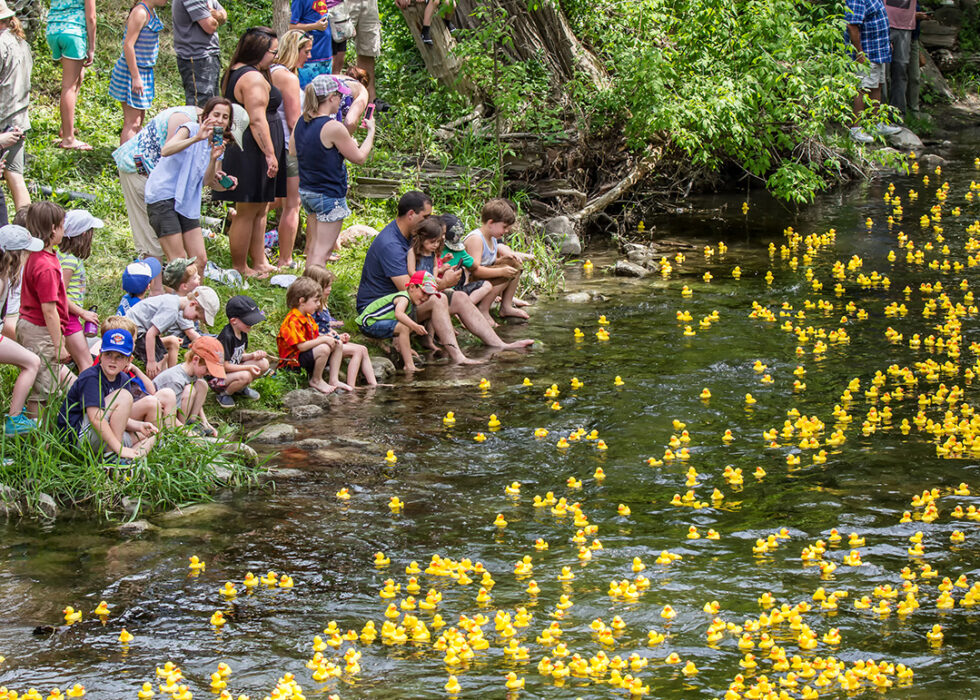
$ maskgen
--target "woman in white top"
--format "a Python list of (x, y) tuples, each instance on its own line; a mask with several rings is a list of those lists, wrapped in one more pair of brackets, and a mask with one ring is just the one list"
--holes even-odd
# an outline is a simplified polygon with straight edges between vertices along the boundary
[[(284, 125), (286, 145), (288, 149), (294, 127), (302, 112), (302, 92), (297, 72), (307, 61), (313, 44), (312, 35), (298, 30), (288, 30), (280, 39), (278, 52), (270, 70), (272, 85), (280, 90), (282, 97), (279, 113)], [(276, 199), (272, 207), (282, 209), (278, 227), (279, 253), (279, 268), (293, 268), (297, 266), (292, 258), (299, 222), (300, 199), (298, 162), (295, 155), (288, 155), (286, 163), (287, 197)]]

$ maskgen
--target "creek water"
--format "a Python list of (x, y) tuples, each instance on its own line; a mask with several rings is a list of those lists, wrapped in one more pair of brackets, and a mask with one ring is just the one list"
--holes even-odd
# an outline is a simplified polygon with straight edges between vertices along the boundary
[[(224, 496), (218, 503), (175, 518), (152, 518), (161, 529), (127, 542), (104, 524), (79, 518), (43, 526), (25, 522), (0, 525), (0, 685), (22, 690), (83, 683), (92, 698), (131, 698), (167, 659), (178, 665), (195, 697), (210, 697), (209, 677), (220, 661), (232, 667), (228, 690), (263, 698), (288, 671), (311, 697), (337, 692), (342, 698), (438, 698), (453, 671), (465, 697), (504, 697), (507, 672), (526, 678), (521, 697), (594, 698), (627, 694), (602, 675), (555, 680), (538, 672), (537, 663), (556, 648), (536, 643), (543, 628), (558, 620), (570, 655), (642, 656), (650, 663), (636, 672), (654, 697), (722, 697), (734, 676), (786, 678), (757, 646), (758, 669), (740, 668), (739, 632), (708, 645), (705, 635), (713, 616), (738, 625), (764, 612), (757, 599), (769, 591), (778, 605), (810, 602), (802, 620), (816, 632), (817, 648), (803, 651), (787, 621), (767, 629), (788, 655), (902, 663), (915, 670), (911, 685), (891, 676), (890, 698), (980, 697), (976, 660), (978, 608), (959, 604), (968, 589), (953, 587), (954, 608), (937, 609), (939, 581), (964, 575), (971, 585), (979, 579), (977, 522), (949, 515), (979, 499), (951, 493), (963, 481), (980, 490), (976, 454), (939, 458), (935, 439), (914, 425), (906, 436), (898, 426), (918, 412), (917, 395), (958, 384), (969, 404), (977, 391), (963, 374), (977, 359), (968, 346), (978, 339), (974, 314), (964, 317), (959, 361), (932, 347), (909, 348), (911, 334), (934, 335), (945, 315), (922, 316), (926, 303), (941, 294), (920, 292), (921, 283), (939, 281), (955, 305), (977, 284), (976, 268), (967, 266), (968, 227), (980, 216), (980, 198), (967, 202), (980, 135), (972, 134), (952, 150), (941, 177), (927, 169), (827, 194), (798, 213), (754, 196), (744, 216), (741, 196), (696, 198), (690, 211), (646, 221), (658, 238), (667, 235), (696, 244), (670, 276), (631, 281), (570, 269), (569, 286), (601, 292), (607, 300), (583, 305), (548, 300), (535, 305), (532, 324), (504, 334), (527, 333), (541, 341), (539, 349), (473, 369), (430, 367), (413, 384), (337, 400), (326, 419), (299, 425), (301, 437), (359, 436), (377, 447), (348, 447), (332, 455), (284, 448), (277, 462), (305, 474), (271, 488)], [(424, 569), (433, 555), (482, 562), (495, 581), (490, 604), (477, 604), (480, 574), (467, 586), (448, 576), (417, 575), (421, 601), (431, 587), (443, 594), (438, 609), (448, 627), (432, 629), (433, 612), (413, 611), (436, 636), (465, 615), (485, 614), (489, 648), (451, 669), (433, 644), (346, 643), (323, 654), (336, 661), (351, 646), (362, 653), (359, 672), (317, 684), (305, 664), (329, 621), (359, 632), (369, 619), (381, 630), (386, 606), (407, 596), (405, 567), (414, 559)], [(906, 616), (856, 609), (854, 602), (885, 583), (901, 590), (903, 566), (919, 573), (927, 562), (940, 576), (916, 579), (920, 608)], [(550, 491), (580, 505), (603, 547), (580, 560), (573, 517), (532, 506), (532, 497)], [(762, 432), (782, 426), (793, 408), (823, 421), (819, 448), (799, 448), (800, 431), (770, 447)], [(515, 633), (531, 659), (516, 663), (502, 652), (506, 640), (494, 629), (493, 614), (521, 606), (534, 617)], [(787, 225), (803, 236), (835, 229), (837, 239), (803, 262), (804, 244), (781, 256)], [(939, 488), (937, 520), (899, 522), (916, 493)], [(641, 558), (649, 584), (632, 602), (608, 595), (610, 581), (634, 580), (633, 557)], [(838, 566), (833, 573), (801, 560), (801, 551), (834, 529), (844, 536), (822, 556)], [(945, 180), (951, 184), (940, 224), (949, 254), (921, 222)], [(272, 570), (292, 576), (296, 585), (244, 593), (242, 578)], [(690, 459), (649, 466), (680, 432), (673, 421), (686, 423)], [(844, 327), (850, 342), (834, 342), (812, 331), (805, 341), (779, 327), (786, 322), (828, 332)], [(876, 370), (889, 377), (879, 393), (905, 388), (904, 401), (865, 398)], [(857, 255), (864, 265), (846, 272), (843, 295), (835, 295), (832, 265)], [(529, 554), (541, 593), (532, 597), (513, 566)], [(925, 254), (925, 264), (908, 264), (895, 238), (903, 230)], [(861, 381), (846, 409), (852, 422), (839, 424), (832, 411), (853, 378)], [(627, 624), (604, 644), (589, 626), (598, 617), (608, 626), (617, 614)], [(904, 219), (888, 227), (887, 183), (903, 201)], [(584, 437), (559, 450), (555, 442), (577, 429), (596, 430), (608, 449)], [(829, 611), (812, 599), (817, 587), (850, 594)], [(790, 536), (764, 554), (752, 548), (782, 527)], [(955, 365), (936, 379), (915, 365), (930, 359)], [(871, 409), (894, 413), (866, 435), (861, 426)], [(67, 604), (85, 612), (78, 624), (59, 628)], [(915, 372), (917, 387), (886, 373), (892, 364)], [(891, 285), (861, 286), (856, 279), (875, 270)], [(238, 583), (239, 597), (228, 603), (217, 591), (228, 580)], [(692, 487), (702, 508), (670, 504)], [(749, 317), (754, 301), (774, 311), (775, 321)], [(397, 598), (378, 597), (387, 577), (402, 585)], [(928, 268), (931, 259), (963, 263), (960, 272)], [(105, 625), (90, 613), (101, 599), (112, 609)], [(941, 423), (947, 404), (929, 403), (924, 414)], [(229, 623), (216, 632), (208, 622), (215, 610), (224, 611)], [(922, 555), (909, 555), (910, 536), (923, 531)], [(732, 484), (722, 476), (727, 465), (742, 472), (744, 484)], [(206, 572), (189, 576), (191, 554), (207, 562)], [(559, 620), (553, 615), (562, 593), (574, 604)], [(609, 341), (596, 339), (600, 313), (608, 319)], [(560, 390), (558, 411), (543, 393), (553, 382)], [(682, 556), (669, 565), (654, 563), (662, 549)], [(836, 682), (820, 690), (827, 698), (846, 695)], [(839, 446), (824, 443), (839, 426), (847, 439)], [(843, 563), (851, 549), (859, 549), (862, 567)], [(926, 635), (940, 624), (945, 638), (936, 646)], [(886, 315), (892, 303), (906, 304), (907, 316)], [(839, 645), (822, 641), (830, 628), (840, 629)], [(809, 266), (824, 288), (816, 292), (804, 272)], [(392, 495), (406, 503), (398, 515), (387, 507)], [(649, 630), (665, 634), (662, 644), (648, 646)], [(126, 646), (117, 640), (123, 626), (136, 637)], [(505, 485), (520, 481), (520, 496), (505, 495)], [(904, 335), (900, 343), (885, 338), (889, 326)], [(574, 581), (557, 580), (563, 566), (571, 567)], [(866, 539), (862, 546), (848, 546), (851, 531)], [(703, 329), (698, 322), (715, 311), (719, 319)], [(373, 564), (378, 551), (391, 559), (385, 568)], [(503, 424), (493, 432), (486, 425), (491, 413)], [(445, 412), (455, 412), (455, 427), (443, 426)], [(677, 311), (689, 310), (692, 322), (678, 323)], [(721, 606), (715, 615), (701, 609), (710, 600)], [(966, 534), (963, 544), (950, 543), (955, 529)], [(350, 501), (335, 498), (341, 486), (350, 489)], [(612, 261), (611, 253), (595, 252), (596, 263)], [(660, 615), (667, 604), (677, 613), (670, 621)], [(826, 463), (812, 462), (819, 449), (827, 450)], [(534, 548), (537, 537), (550, 543), (546, 552)], [(700, 672), (681, 674), (687, 660)], [(383, 463), (390, 447), (398, 463)], [(692, 467), (698, 486), (686, 485)], [(664, 663), (675, 652), (682, 663)]]

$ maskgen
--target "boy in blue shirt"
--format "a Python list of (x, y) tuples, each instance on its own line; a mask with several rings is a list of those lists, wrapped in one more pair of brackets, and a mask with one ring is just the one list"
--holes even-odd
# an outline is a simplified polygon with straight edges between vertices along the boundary
[(139, 260), (129, 264), (124, 270), (122, 277), (122, 286), (125, 293), (122, 298), (117, 308), (117, 315), (124, 316), (136, 304), (140, 301), (154, 278), (162, 273), (162, 267), (159, 261), (154, 258), (150, 257), (143, 260)]
[(154, 445), (158, 430), (153, 421), (157, 416), (159, 408), (155, 401), (141, 402), (141, 406), (134, 410), (133, 396), (126, 388), (131, 379), (125, 371), (131, 363), (134, 344), (132, 335), (124, 329), (113, 329), (103, 335), (98, 363), (80, 373), (77, 380), (70, 389), (58, 415), (58, 427), (70, 432), (80, 445), (86, 445), (107, 455), (114, 455), (123, 461), (144, 457)]

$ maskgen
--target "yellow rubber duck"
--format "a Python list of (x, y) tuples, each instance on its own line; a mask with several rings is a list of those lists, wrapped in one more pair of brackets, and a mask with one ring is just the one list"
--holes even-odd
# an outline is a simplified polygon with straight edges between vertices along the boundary
[(711, 398), (711, 393), (709, 389), (705, 387), (701, 391), (699, 396), (701, 400), (707, 400)]
[(228, 580), (219, 590), (219, 594), (224, 597), (229, 598), (233, 598), (237, 596), (237, 590), (233, 583)]
[(395, 464), (397, 461), (397, 457), (392, 449), (389, 449), (386, 454), (384, 461), (389, 464)]
[(617, 510), (618, 514), (623, 517), (627, 517), (631, 515), (631, 511), (630, 507), (624, 504), (619, 504)]
[(487, 438), (485, 434), (481, 432), (479, 432), (474, 436), (474, 440), (479, 443), (485, 442)]
[(601, 315), (598, 320), (599, 325), (608, 325), (609, 323), (605, 315)]
[(450, 427), (455, 425), (456, 421), (453, 411), (449, 411), (443, 419), (443, 424)]
[(86, 693), (84, 686), (80, 684), (76, 683), (64, 694), (68, 697), (84, 697)]
[(82, 616), (82, 612), (80, 610), (76, 611), (73, 607), (69, 606), (63, 609), (64, 618), (65, 622), (70, 625), (75, 623), (81, 620)]
[(576, 340), (580, 340), (585, 337), (584, 333), (580, 330), (582, 329), (576, 327), (574, 330), (574, 336)]
[(491, 387), (491, 382), (485, 378), (481, 378), (478, 387), (481, 391), (488, 391)]
[(390, 558), (386, 557), (383, 552), (379, 551), (374, 554), (374, 562), (375, 566), (380, 567), (385, 567), (390, 565)]
[(193, 574), (197, 574), (205, 570), (206, 566), (205, 562), (201, 561), (196, 555), (189, 556), (189, 569)]
[(495, 429), (501, 427), (501, 423), (497, 418), (496, 414), (491, 414), (489, 418), (488, 425), (489, 429)]
[(243, 585), (247, 591), (251, 591), (259, 584), (259, 580), (252, 572), (248, 572), (245, 577), (243, 581)]
[(278, 576), (276, 572), (269, 570), (265, 576), (260, 577), (260, 582), (266, 586), (271, 587), (275, 587), (278, 582)]
[(108, 606), (106, 601), (101, 601), (93, 612), (97, 616), (103, 618), (107, 617), (110, 613)]
[(580, 381), (576, 376), (571, 379), (570, 385), (573, 390), (581, 389), (584, 385), (584, 383)]
[(393, 513), (397, 513), (401, 511), (404, 506), (404, 502), (403, 502), (396, 496), (392, 496), (389, 501), (388, 506)]
[(282, 574), (279, 580), (278, 584), (280, 588), (291, 588), (295, 585), (292, 577), (286, 574)]
[(498, 513), (496, 518), (493, 523), (496, 527), (501, 528), (507, 528), (508, 522), (503, 515)]
[(137, 696), (139, 700), (150, 700), (154, 697), (155, 693), (152, 686), (149, 682), (144, 682), (140, 690), (138, 691)]
[(549, 407), (553, 410), (561, 410), (561, 406), (559, 402), (556, 400)]
[(519, 496), (520, 494), (521, 485), (520, 482), (514, 481), (509, 486), (505, 486), (505, 494), (512, 496)]
[(444, 690), (451, 695), (455, 695), (460, 693), (462, 689), (455, 675), (450, 675), (445, 685), (444, 686)]
[(614, 379), (614, 385), (617, 386), (621, 386), (625, 385), (625, 383), (619, 375), (616, 375)]
[(339, 500), (350, 500), (351, 496), (347, 488), (345, 487), (339, 490), (335, 495)]
[(534, 432), (535, 438), (542, 438), (546, 437), (549, 433), (548, 429), (542, 428), (537, 428)]
[(561, 437), (555, 445), (560, 449), (564, 449), (570, 446), (568, 442), (565, 437)]
[(221, 611), (217, 611), (213, 613), (210, 619), (210, 624), (214, 627), (219, 628), (224, 625), (225, 625), (227, 621)]
[(605, 328), (600, 327), (598, 331), (595, 333), (597, 340), (602, 341), (607, 341), (611, 338), (608, 332)]

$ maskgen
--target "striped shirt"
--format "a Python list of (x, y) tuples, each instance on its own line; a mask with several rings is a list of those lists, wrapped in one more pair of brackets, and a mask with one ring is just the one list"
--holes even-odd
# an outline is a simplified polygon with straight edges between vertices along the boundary
[(847, 0), (847, 8), (845, 14), (845, 19), (848, 24), (860, 26), (862, 51), (871, 63), (891, 63), (891, 46), (888, 17), (882, 0)]
[(405, 298), (408, 303), (405, 313), (410, 315), (413, 310), (413, 304), (407, 292), (400, 291), (395, 293), (379, 298), (370, 303), (357, 318), (357, 323), (362, 327), (370, 327), (379, 321), (386, 320), (395, 320), (395, 301), (399, 298)]
[(57, 255), (63, 271), (70, 271), (72, 274), (66, 290), (68, 300), (80, 306), (83, 305), (86, 289), (86, 274), (83, 260), (72, 254), (62, 252), (58, 251)]

